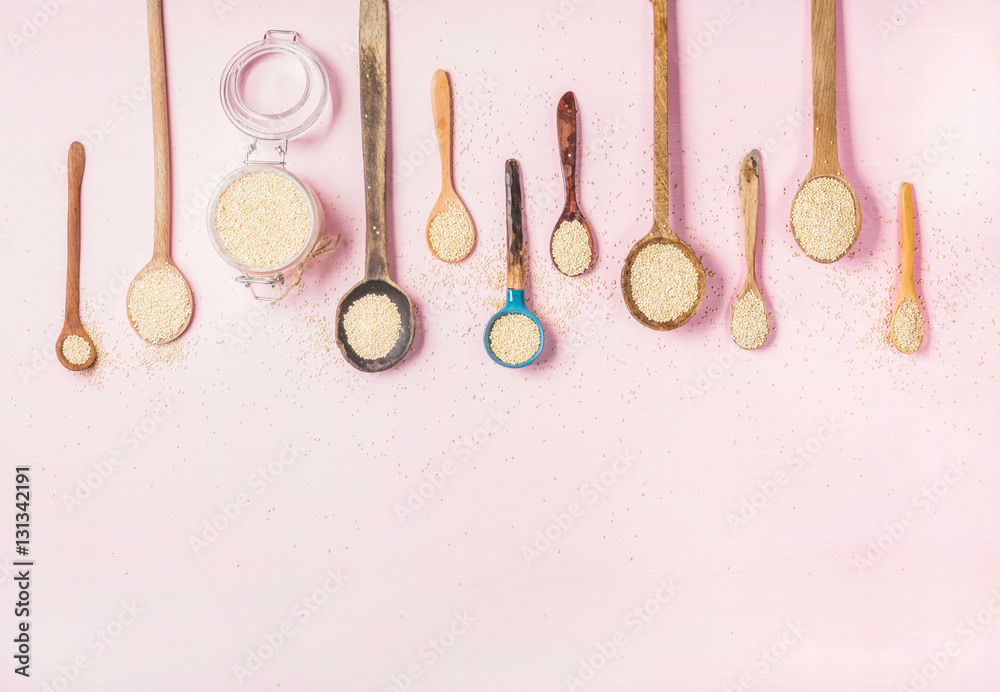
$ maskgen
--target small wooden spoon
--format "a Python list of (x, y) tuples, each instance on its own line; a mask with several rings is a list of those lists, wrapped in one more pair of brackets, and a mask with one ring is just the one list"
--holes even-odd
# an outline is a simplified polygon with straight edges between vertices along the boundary
[[(654, 202), (654, 223), (651, 231), (634, 245), (626, 259), (621, 276), (621, 284), (625, 303), (632, 316), (643, 325), (652, 329), (663, 331), (673, 330), (685, 324), (698, 310), (703, 302), (706, 286), (705, 270), (693, 251), (688, 245), (669, 229), (669, 157), (667, 84), (668, 76), (668, 45), (667, 0), (653, 0), (654, 16), (654, 164), (655, 179)], [(631, 269), (636, 256), (645, 248), (656, 243), (677, 246), (696, 268), (698, 276), (698, 297), (690, 309), (672, 322), (658, 322), (650, 319), (635, 305), (631, 290)]]
[[(915, 235), (912, 194), (912, 186), (908, 183), (903, 183), (900, 192), (900, 209), (902, 260), (902, 267), (901, 278), (895, 306), (893, 310), (891, 325), (895, 324), (896, 316), (903, 302), (907, 300), (913, 300), (919, 308), (920, 303), (914, 279), (914, 263)], [(894, 345), (901, 352), (909, 354), (918, 351), (923, 342), (923, 331), (921, 331), (920, 342), (912, 351), (907, 350), (896, 342), (895, 330), (890, 326), (890, 334)]]
[(791, 225), (796, 241), (806, 255), (818, 262), (831, 263), (841, 259), (850, 249), (857, 240), (862, 226), (862, 214), (859, 200), (854, 190), (844, 175), (839, 162), (837, 124), (836, 91), (836, 0), (812, 0), (812, 62), (813, 80), (814, 146), (812, 167), (796, 194), (796, 198), (808, 183), (817, 178), (826, 177), (836, 179), (850, 191), (854, 204), (856, 223), (854, 235), (850, 245), (837, 257), (832, 259), (819, 259), (809, 255), (799, 240), (793, 220)]
[[(579, 276), (586, 272), (593, 264), (595, 257), (594, 241), (592, 232), (578, 205), (576, 183), (576, 176), (578, 155), (578, 111), (574, 93), (570, 91), (563, 95), (557, 106), (557, 126), (560, 152), (566, 191), (566, 200), (563, 212), (555, 226), (550, 244), (550, 253), (553, 263), (559, 271), (568, 276)], [(553, 248), (556, 232), (562, 225), (574, 221), (578, 222), (586, 229), (590, 255), (590, 263), (576, 274), (567, 274), (556, 261)]]
[[(96, 359), (96, 348), (90, 337), (83, 328), (79, 314), (79, 293), (81, 230), (81, 190), (85, 164), (85, 149), (81, 143), (73, 142), (69, 150), (67, 163), (69, 184), (68, 205), (68, 241), (66, 297), (64, 325), (56, 343), (56, 354), (60, 363), (69, 370), (76, 371), (84, 370), (92, 366)], [(83, 364), (74, 364), (68, 361), (63, 352), (63, 342), (72, 334), (85, 340), (90, 348), (90, 357)]]
[[(744, 228), (745, 251), (747, 270), (744, 285), (734, 304), (738, 304), (751, 290), (763, 304), (764, 299), (758, 285), (755, 260), (758, 232), (760, 152), (754, 149), (741, 162), (739, 187), (741, 210)], [(765, 342), (769, 333), (769, 319), (766, 325)]]
[[(349, 290), (338, 304), (336, 342), (346, 361), (356, 369), (366, 372), (380, 372), (392, 367), (404, 358), (412, 346), (415, 330), (415, 318), (412, 302), (404, 291), (390, 280), (388, 252), (386, 180), (387, 174), (388, 62), (388, 9), (385, 0), (361, 0), (359, 50), (361, 85), (362, 138), (364, 165), (366, 212), (366, 265), (365, 278)], [(349, 307), (357, 300), (369, 294), (384, 295), (394, 304), (401, 318), (400, 332), (393, 347), (385, 357), (373, 360), (363, 358), (355, 352), (348, 342), (344, 320)]]
[[(428, 247), (437, 258), (447, 262), (458, 262), (468, 256), (475, 245), (475, 228), (471, 216), (454, 188), (452, 153), (452, 98), (449, 80), (446, 71), (438, 70), (432, 78), (431, 96), (433, 113), (442, 169), (442, 190), (428, 220), (426, 234)], [(451, 207), (461, 210), (473, 231), (473, 240), (466, 253), (460, 257), (452, 259), (441, 257), (436, 251), (431, 241), (430, 232), (431, 225), (438, 214)]]
[[(132, 292), (138, 282), (151, 272), (163, 269), (172, 269), (183, 279), (183, 275), (172, 261), (170, 252), (171, 228), (170, 142), (169, 137), (167, 87), (161, 0), (147, 0), (147, 16), (149, 39), (151, 94), (153, 118), (155, 187), (154, 248), (152, 260), (140, 270), (130, 285), (127, 297), (127, 305), (131, 304)], [(161, 344), (169, 342), (180, 336), (190, 323), (193, 303), (190, 289), (185, 279), (184, 283), (187, 290), (187, 318), (178, 328), (175, 333), (154, 343)], [(134, 330), (136, 326), (130, 314), (129, 321)]]

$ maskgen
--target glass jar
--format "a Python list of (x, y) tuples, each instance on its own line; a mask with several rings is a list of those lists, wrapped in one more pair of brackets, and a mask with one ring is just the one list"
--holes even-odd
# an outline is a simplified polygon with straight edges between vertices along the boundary
[[(263, 41), (246, 46), (226, 66), (220, 86), (220, 95), (224, 112), (235, 126), (253, 139), (247, 150), (244, 165), (226, 176), (215, 189), (208, 206), (208, 231), (213, 246), (222, 258), (242, 274), (236, 279), (250, 288), (256, 299), (271, 302), (278, 298), (274, 295), (259, 295), (255, 287), (261, 285), (272, 287), (282, 282), (285, 273), (293, 270), (306, 260), (319, 241), (323, 227), (323, 210), (317, 195), (310, 186), (285, 168), (285, 158), (289, 140), (303, 133), (317, 122), (329, 97), (329, 80), (324, 66), (316, 54), (299, 42), (296, 32), (271, 30), (265, 33)], [(311, 229), (306, 241), (295, 255), (279, 266), (261, 267), (247, 265), (227, 252), (216, 228), (216, 213), (220, 197), (237, 179), (261, 171), (273, 173), (291, 183), (308, 201)]]

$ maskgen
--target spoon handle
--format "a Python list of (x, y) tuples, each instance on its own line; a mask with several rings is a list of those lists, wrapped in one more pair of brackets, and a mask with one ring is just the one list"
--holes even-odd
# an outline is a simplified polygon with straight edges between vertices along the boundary
[(912, 193), (912, 186), (908, 183), (903, 183), (900, 192), (900, 207), (902, 258), (903, 264), (902, 275), (903, 285), (908, 288), (914, 285), (913, 271), (914, 265), (915, 236)]
[(388, 63), (388, 14), (385, 0), (361, 0), (359, 49), (361, 88), (362, 139), (364, 166), (366, 213), (366, 279), (389, 279), (386, 198), (387, 153)]
[(442, 70), (437, 70), (432, 78), (431, 97), (434, 122), (439, 149), (442, 172), (442, 186), (444, 190), (452, 187), (452, 99), (448, 74)]
[(654, 201), (654, 230), (664, 236), (669, 236), (669, 148), (668, 125), (668, 33), (667, 0), (653, 0), (654, 18), (654, 170), (655, 178)]
[(68, 212), (67, 235), (67, 272), (65, 318), (65, 324), (72, 326), (79, 326), (79, 290), (80, 268), (81, 226), (81, 190), (85, 164), (85, 149), (81, 143), (76, 141), (71, 144), (67, 158), (68, 178)]
[(577, 207), (576, 192), (576, 180), (578, 141), (578, 111), (574, 93), (570, 91), (563, 95), (558, 104), (557, 111), (557, 128), (560, 152), (566, 191), (566, 205), (567, 211), (575, 211)]
[(515, 159), (509, 159), (506, 164), (507, 218), (507, 289), (524, 290), (523, 246), (523, 218), (522, 195), (519, 164)]
[(747, 284), (751, 285), (756, 283), (755, 257), (758, 232), (759, 194), (759, 165), (760, 152), (755, 149), (744, 158), (740, 168), (740, 183), (739, 187), (741, 212), (744, 226), (745, 252), (747, 267)]
[(170, 218), (171, 214), (170, 169), (170, 149), (167, 89), (163, 25), (162, 16), (162, 0), (147, 0), (147, 15), (150, 64), (151, 94), (153, 118), (155, 192), (154, 241), (154, 258), (170, 259)]
[(836, 19), (836, 0), (812, 0), (812, 55), (814, 131), (814, 154), (813, 169), (815, 173), (840, 173), (837, 139), (836, 72), (836, 44), (837, 40)]

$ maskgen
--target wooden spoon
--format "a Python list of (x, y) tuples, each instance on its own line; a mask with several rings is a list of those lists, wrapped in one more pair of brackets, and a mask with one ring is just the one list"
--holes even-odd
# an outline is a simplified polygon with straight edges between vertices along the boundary
[[(428, 247), (437, 258), (447, 262), (459, 262), (470, 254), (475, 244), (475, 228), (471, 216), (455, 190), (453, 179), (452, 144), (452, 98), (449, 80), (446, 72), (438, 69), (432, 79), (431, 94), (432, 108), (442, 168), (442, 190), (428, 220), (426, 234)], [(438, 254), (431, 242), (430, 227), (437, 215), (450, 207), (458, 209), (464, 214), (473, 233), (473, 239), (464, 255), (460, 257), (449, 259)]]
[[(147, 0), (147, 16), (149, 39), (151, 94), (153, 117), (155, 187), (154, 248), (152, 260), (140, 270), (130, 285), (127, 298), (127, 305), (131, 305), (133, 291), (137, 283), (151, 272), (164, 269), (173, 269), (182, 280), (187, 293), (186, 318), (178, 327), (173, 334), (155, 342), (159, 344), (170, 342), (182, 334), (190, 322), (193, 303), (190, 288), (177, 267), (173, 264), (170, 252), (171, 234), (170, 230), (171, 218), (170, 151), (166, 71), (161, 0)], [(135, 330), (136, 324), (130, 314), (129, 321)]]
[[(666, 331), (675, 329), (686, 323), (700, 308), (705, 295), (706, 279), (704, 268), (690, 247), (669, 229), (669, 157), (667, 84), (668, 76), (668, 43), (667, 0), (653, 0), (654, 18), (654, 167), (655, 177), (654, 204), (654, 223), (651, 231), (634, 245), (626, 259), (621, 278), (621, 284), (625, 303), (633, 317), (643, 325), (655, 330)], [(677, 246), (695, 267), (698, 275), (698, 297), (690, 309), (673, 321), (659, 322), (650, 319), (638, 308), (633, 299), (630, 285), (632, 265), (636, 257), (643, 249), (656, 243)]]
[[(96, 359), (96, 347), (82, 325), (79, 314), (79, 293), (81, 230), (81, 190), (85, 164), (85, 150), (81, 143), (73, 142), (69, 150), (67, 163), (69, 184), (68, 205), (68, 237), (66, 293), (64, 325), (56, 343), (56, 354), (60, 363), (69, 370), (78, 371), (84, 370), (92, 366)], [(82, 338), (90, 346), (90, 357), (82, 364), (74, 364), (68, 361), (63, 352), (63, 343), (70, 335)]]
[[(901, 279), (896, 302), (893, 312), (891, 324), (895, 324), (897, 314), (904, 301), (911, 300), (915, 302), (919, 308), (920, 303), (914, 279), (914, 261), (915, 235), (912, 194), (912, 186), (908, 183), (903, 183), (900, 192), (900, 209), (902, 260), (902, 266)], [(895, 329), (890, 328), (890, 334), (894, 345), (901, 352), (909, 354), (918, 351), (923, 342), (923, 330), (920, 335), (920, 342), (911, 350), (907, 349), (896, 341)]]
[[(741, 163), (739, 188), (741, 211), (744, 227), (745, 253), (747, 269), (744, 285), (734, 304), (738, 304), (748, 293), (753, 292), (763, 305), (764, 299), (758, 285), (755, 260), (758, 232), (759, 194), (760, 152), (755, 149), (748, 154)], [(765, 325), (765, 342), (769, 331), (769, 321)]]
[(812, 0), (812, 47), (814, 142), (812, 167), (796, 195), (801, 194), (803, 188), (814, 179), (825, 177), (833, 178), (841, 183), (850, 191), (854, 204), (856, 224), (853, 238), (850, 244), (838, 257), (831, 259), (819, 259), (810, 255), (802, 245), (793, 220), (791, 226), (797, 243), (810, 258), (822, 263), (831, 263), (845, 256), (859, 236), (862, 223), (862, 213), (857, 195), (842, 171), (839, 161), (837, 125), (836, 90), (836, 0)]
[[(559, 271), (568, 276), (578, 276), (586, 272), (593, 264), (595, 257), (594, 241), (590, 227), (580, 209), (577, 200), (576, 177), (578, 153), (578, 111), (574, 93), (570, 91), (563, 95), (557, 106), (557, 126), (559, 145), (566, 191), (566, 202), (561, 216), (557, 222), (550, 243), (550, 253), (553, 263)], [(586, 229), (590, 256), (590, 262), (581, 270), (573, 274), (568, 274), (556, 261), (553, 250), (556, 232), (562, 224), (577, 221)]]
[[(386, 191), (387, 163), (388, 64), (388, 12), (386, 0), (361, 0), (359, 52), (360, 62), (362, 130), (366, 208), (366, 278), (352, 287), (339, 303), (337, 311), (337, 343), (343, 356), (353, 367), (365, 372), (379, 372), (392, 367), (401, 361), (411, 348), (414, 339), (415, 321), (413, 306), (405, 292), (389, 279)], [(348, 343), (344, 320), (348, 309), (356, 300), (371, 294), (384, 295), (394, 304), (402, 319), (397, 342), (384, 358), (370, 360), (360, 357)]]

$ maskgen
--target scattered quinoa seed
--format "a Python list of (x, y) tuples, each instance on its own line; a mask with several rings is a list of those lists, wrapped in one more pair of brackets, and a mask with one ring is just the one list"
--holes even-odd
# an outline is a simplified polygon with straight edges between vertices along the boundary
[(753, 350), (762, 346), (768, 337), (769, 329), (769, 320), (764, 303), (755, 291), (748, 291), (734, 304), (731, 323), (731, 334), (736, 344), (741, 348), (747, 350)]
[(475, 239), (475, 232), (464, 207), (449, 201), (445, 208), (433, 217), (428, 229), (428, 240), (433, 253), (442, 260), (454, 262), (465, 258), (472, 249)]
[(905, 298), (899, 305), (893, 316), (892, 323), (892, 339), (897, 348), (903, 353), (908, 354), (915, 353), (922, 344), (924, 333), (924, 321), (918, 302), (910, 298)]
[(568, 276), (577, 276), (583, 273), (591, 264), (593, 257), (588, 231), (586, 227), (577, 220), (562, 222), (554, 232), (551, 246), (553, 259), (559, 271)]
[(192, 309), (192, 303), (190, 291), (182, 275), (174, 268), (169, 266), (148, 272), (133, 283), (128, 297), (127, 312), (132, 325), (141, 338), (152, 344), (161, 344), (171, 340), (179, 334), (190, 318)]
[(349, 306), (344, 318), (344, 326), (347, 341), (353, 351), (360, 357), (366, 360), (375, 360), (383, 358), (389, 354), (398, 341), (401, 329), (401, 316), (395, 304), (385, 294), (368, 294), (356, 300)]
[(506, 313), (495, 320), (490, 330), (489, 340), (492, 352), (503, 363), (514, 366), (523, 364), (532, 358), (538, 350), (541, 344), (541, 336), (539, 328), (534, 321), (525, 315), (517, 313)]
[(855, 240), (857, 220), (854, 198), (845, 184), (835, 177), (823, 176), (808, 181), (796, 196), (792, 210), (792, 230), (803, 250), (813, 259), (824, 261), (834, 261), (845, 255)]
[(64, 358), (70, 363), (77, 366), (85, 364), (90, 358), (92, 354), (92, 349), (88, 341), (79, 335), (71, 334), (64, 339), (61, 349)]
[(306, 194), (292, 181), (276, 173), (266, 170), (256, 170), (233, 180), (218, 198), (214, 216), (215, 233), (224, 251), (238, 262), (246, 266), (263, 270), (283, 267), (300, 254), (311, 235), (313, 227), (312, 211)]
[(680, 248), (670, 243), (655, 243), (645, 247), (635, 256), (630, 272), (630, 291), (635, 305), (650, 320), (656, 322), (670, 322), (690, 311), (699, 298), (698, 280), (699, 276), (696, 267)]

